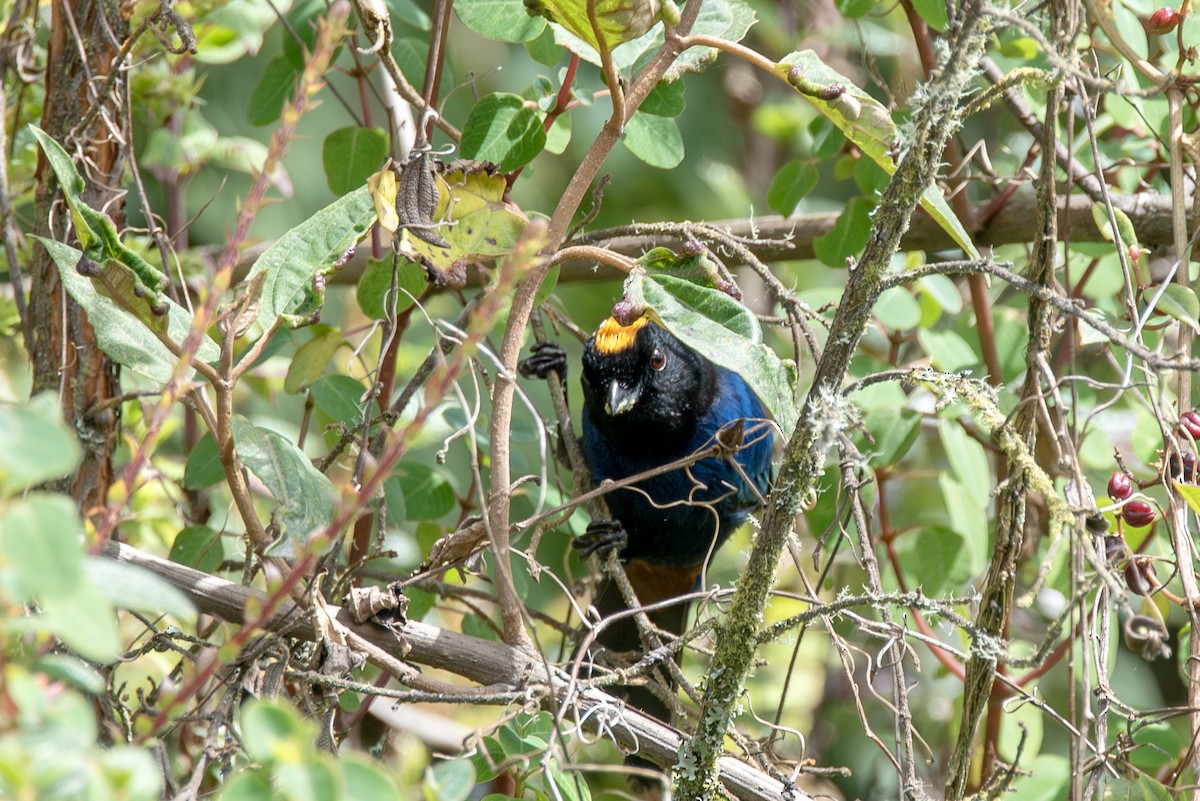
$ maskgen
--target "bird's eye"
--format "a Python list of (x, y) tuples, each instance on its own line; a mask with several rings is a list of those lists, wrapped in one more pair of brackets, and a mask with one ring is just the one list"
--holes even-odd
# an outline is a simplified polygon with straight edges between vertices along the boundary
[(650, 366), (656, 371), (660, 372), (665, 368), (667, 360), (666, 355), (661, 349), (655, 347), (650, 356)]

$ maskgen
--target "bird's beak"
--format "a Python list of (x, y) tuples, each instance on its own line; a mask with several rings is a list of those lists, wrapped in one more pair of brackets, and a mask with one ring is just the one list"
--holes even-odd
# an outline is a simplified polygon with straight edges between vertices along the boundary
[(640, 385), (626, 386), (615, 380), (609, 384), (608, 400), (606, 406), (606, 411), (612, 416), (618, 416), (632, 409), (638, 401), (641, 390)]

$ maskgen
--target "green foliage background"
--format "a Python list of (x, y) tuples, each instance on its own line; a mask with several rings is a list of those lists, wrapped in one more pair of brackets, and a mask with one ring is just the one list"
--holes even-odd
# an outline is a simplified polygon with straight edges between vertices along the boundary
[[(330, 669), (322, 647), (252, 623), (242, 626), (203, 612), (167, 580), (101, 554), (110, 539), (283, 599), (345, 603), (349, 583), (376, 586), (421, 573), (405, 591), (408, 619), (492, 641), (505, 639), (503, 581), (493, 550), (429, 567), (430, 552), (487, 507), (493, 471), (492, 401), (510, 306), (546, 235), (538, 222), (555, 219), (613, 109), (584, 3), (546, 3), (547, 19), (528, 16), (521, 0), (455, 0), (437, 111), (463, 138), (433, 133), (435, 158), (491, 160), (497, 169), (435, 168), (437, 232), (455, 247), (453, 259), (400, 219), (398, 273), (377, 218), (403, 204), (373, 183), (389, 155), (410, 170), (386, 106), (395, 99), (360, 19), (335, 3), (236, 0), (175, 5), (197, 52), (171, 55), (149, 34), (131, 47), (127, 103), (124, 226), (70, 189), (89, 175), (78, 136), (59, 143), (36, 127), (49, 101), (33, 73), (3, 61), (10, 273), (0, 303), (0, 687), (0, 796), (18, 798), (519, 798), (579, 801), (624, 790), (614, 738), (580, 734), (547, 698), (540, 708), (516, 687), (490, 705), (390, 680), (378, 660)], [(1168, 136), (1172, 101), (1186, 133), (1196, 128), (1192, 94), (1144, 91), (1164, 75), (1194, 73), (1195, 18), (1165, 36), (1146, 32), (1151, 2), (1069, 5), (1082, 21), (1070, 37), (1018, 3), (994, 7), (986, 52), (1024, 104), (1041, 114), (1058, 81), (1075, 92), (1057, 114), (1070, 157), (1118, 200), (1086, 199), (1052, 248), (1055, 321), (1037, 397), (1022, 397), (1026, 369), (1039, 144), (980, 76), (938, 184), (920, 198), (938, 246), (897, 252), (845, 379), (855, 390), (833, 404), (823, 473), (803, 507), (763, 620), (783, 633), (760, 647), (730, 748), (809, 794), (871, 799), (945, 787), (960, 726), (964, 665), (986, 642), (974, 623), (996, 549), (999, 497), (1013, 473), (999, 424), (1038, 404), (1038, 440), (1030, 458), (1055, 492), (1030, 494), (1016, 589), (1000, 651), (1016, 690), (993, 690), (989, 725), (965, 753), (979, 765), (969, 786), (1024, 798), (1169, 797), (1194, 782), (1189, 582), (1198, 503), (1195, 474), (1167, 468), (1197, 447), (1177, 421), (1192, 405), (1192, 336), (1200, 327), (1190, 260), (1171, 284), (1164, 271), (1179, 257), (1168, 224), (1187, 215), (1169, 169), (1190, 159)], [(581, 340), (622, 298), (646, 307), (692, 345), (748, 376), (789, 438), (825, 341), (928, 88), (918, 49), (951, 28), (943, 3), (705, 1), (698, 26), (733, 47), (691, 49), (632, 117), (601, 172), (612, 179), (566, 212), (592, 250), (557, 267), (537, 298), (543, 323), (577, 366)], [(557, 460), (552, 388), (521, 381), (510, 430), (512, 477), (537, 477), (512, 491), (513, 584), (538, 654), (567, 665), (594, 570), (568, 547), (589, 521), (582, 507), (532, 520), (578, 494)], [(121, 437), (105, 508), (82, 508), (54, 481), (74, 471), (81, 447), (50, 386), (33, 388), (16, 301), (40, 247), (50, 254), (70, 298), (91, 317), (101, 349), (122, 367)], [(419, 92), (438, 4), (395, 0), (387, 5), (395, 65)], [(604, 36), (631, 41), (611, 54), (628, 92), (664, 27), (627, 19), (609, 2)], [(45, 7), (23, 2), (0, 33), (0, 43), (45, 68)], [(368, 713), (373, 685), (440, 717), (450, 739)], [(1127, 471), (1156, 510), (1152, 527), (1129, 526), (1104, 488), (1113, 471)], [(50, 169), (68, 190), (58, 237), (35, 239), (35, 185)], [(901, 641), (909, 716), (898, 726), (917, 735), (916, 784), (899, 768), (893, 644)], [(735, 587), (755, 540), (750, 525), (712, 561), (704, 586)], [(682, 672), (703, 691), (716, 635), (683, 652)], [(163, 253), (147, 231), (162, 224), (173, 241), (161, 299), (154, 283)], [(854, 608), (800, 625), (792, 617), (861, 594)], [(392, 402), (412, 379), (415, 401), (379, 419), (373, 392)], [(723, 621), (730, 594), (701, 605), (696, 622)], [(349, 20), (346, 38), (317, 39), (316, 20)], [(462, 265), (470, 264), (466, 286), (430, 286)], [(1058, 172), (1061, 193), (1084, 197), (1085, 181)], [(850, 511), (856, 498), (870, 517), (861, 533)], [(632, 252), (604, 248), (618, 236), (636, 237)], [(876, 583), (861, 546), (866, 541), (881, 570)], [(949, 391), (912, 370), (940, 370)], [(158, 6), (133, 5), (135, 24)], [(1148, 644), (1134, 622), (1165, 638)], [(567, 405), (581, 406), (573, 373)], [(1018, 233), (995, 234), (993, 215)], [(801, 241), (805, 258), (779, 255)]]

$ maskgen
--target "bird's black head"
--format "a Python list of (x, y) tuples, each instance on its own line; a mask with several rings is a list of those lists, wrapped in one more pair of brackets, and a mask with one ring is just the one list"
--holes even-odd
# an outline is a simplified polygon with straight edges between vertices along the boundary
[(586, 344), (583, 357), (582, 385), (589, 414), (600, 433), (615, 445), (629, 444), (640, 450), (671, 451), (683, 446), (693, 434), (697, 420), (711, 405), (715, 394), (716, 370), (712, 363), (647, 318), (639, 318), (629, 325), (622, 325), (610, 317), (603, 322)]

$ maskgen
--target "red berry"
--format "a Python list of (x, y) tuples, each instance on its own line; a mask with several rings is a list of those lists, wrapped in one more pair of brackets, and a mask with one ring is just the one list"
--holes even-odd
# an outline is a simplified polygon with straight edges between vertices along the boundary
[(1128, 247), (1128, 254), (1130, 261), (1136, 265), (1140, 258), (1141, 252), (1139, 245), (1133, 244)]
[(1149, 503), (1142, 500), (1131, 500), (1121, 508), (1121, 514), (1127, 524), (1136, 528), (1146, 527), (1155, 521), (1155, 508)]
[(1129, 498), (1132, 494), (1133, 490), (1132, 481), (1126, 474), (1119, 472), (1114, 472), (1108, 483), (1108, 495), (1111, 500), (1118, 502), (1123, 501)]
[(1155, 11), (1149, 19), (1149, 31), (1153, 34), (1165, 34), (1174, 30), (1177, 26), (1180, 20), (1180, 15), (1177, 9), (1167, 7), (1163, 7)]
[(1156, 571), (1152, 562), (1144, 557), (1130, 559), (1125, 566), (1123, 573), (1129, 590), (1140, 595), (1148, 595), (1157, 585)]
[(1185, 431), (1194, 440), (1200, 441), (1200, 415), (1195, 411), (1189, 411), (1183, 413), (1180, 417), (1179, 425), (1181, 429)]

